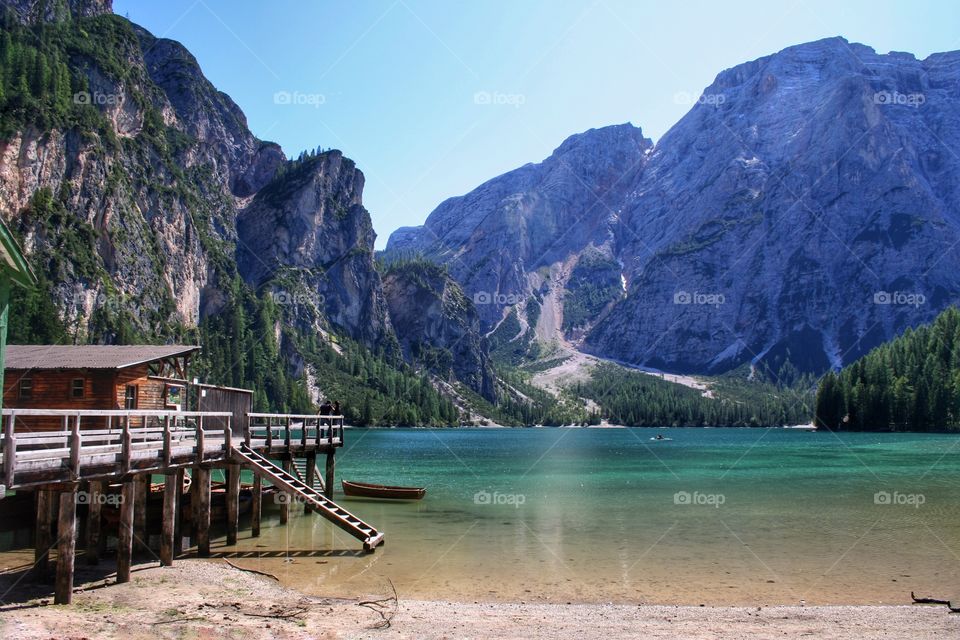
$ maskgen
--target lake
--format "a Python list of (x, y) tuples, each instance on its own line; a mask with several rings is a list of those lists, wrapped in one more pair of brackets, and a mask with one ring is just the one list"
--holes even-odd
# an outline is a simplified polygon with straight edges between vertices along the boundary
[[(816, 433), (781, 429), (651, 429), (547, 428), (523, 429), (347, 430), (345, 447), (337, 454), (338, 501), (386, 533), (386, 545), (372, 554), (357, 554), (359, 543), (317, 516), (293, 515), (287, 528), (276, 526), (276, 509), (272, 504), (261, 537), (253, 540), (245, 528), (235, 550), (215, 544), (215, 551), (249, 551), (239, 563), (275, 574), (285, 583), (311, 593), (350, 596), (389, 591), (389, 579), (403, 598), (713, 604), (836, 603), (909, 603), (909, 592), (960, 600), (960, 436), (927, 434)], [(343, 499), (339, 478), (429, 488), (421, 502), (393, 503)], [(650, 440), (659, 433), (672, 440)]]

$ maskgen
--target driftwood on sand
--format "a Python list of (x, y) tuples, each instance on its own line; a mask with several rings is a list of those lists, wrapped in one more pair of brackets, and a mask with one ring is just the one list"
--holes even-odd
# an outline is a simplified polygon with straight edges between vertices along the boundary
[(960, 613), (960, 607), (953, 607), (951, 601), (941, 599), (926, 597), (922, 597), (918, 598), (911, 590), (911, 597), (914, 604), (929, 604), (946, 605), (951, 613)]
[(366, 607), (379, 614), (382, 619), (374, 624), (372, 628), (377, 629), (391, 628), (392, 619), (396, 615), (398, 608), (398, 595), (392, 580), (388, 579), (388, 582), (393, 592), (393, 596), (375, 600), (367, 600), (358, 602), (356, 606)]

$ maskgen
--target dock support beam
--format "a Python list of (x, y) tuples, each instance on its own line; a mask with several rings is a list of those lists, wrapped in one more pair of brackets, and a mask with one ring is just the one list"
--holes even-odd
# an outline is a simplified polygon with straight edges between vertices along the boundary
[[(285, 495), (278, 491), (275, 495), (279, 498), (283, 498), (280, 505), (280, 519), (279, 523), (283, 525), (287, 524), (289, 516), (289, 504), (291, 496)], [(285, 455), (282, 461), (282, 468), (286, 473), (290, 474), (292, 470), (292, 463), (289, 455)]]
[(58, 549), (54, 604), (70, 604), (72, 600), (76, 539), (76, 516), (77, 488), (75, 483), (71, 488), (60, 492), (59, 497)]
[(88, 565), (95, 565), (99, 564), (101, 534), (101, 512), (103, 497), (102, 487), (103, 483), (99, 481), (89, 481), (88, 486), (88, 497), (87, 506), (88, 512), (86, 526), (86, 560)]
[(51, 491), (46, 489), (37, 489), (36, 496), (35, 553), (34, 571), (38, 577), (46, 577), (49, 573), (49, 552), (53, 542), (52, 532), (53, 514), (53, 495)]
[(134, 478), (128, 478), (123, 481), (121, 490), (120, 517), (117, 550), (117, 583), (129, 583), (131, 570), (133, 545), (134, 511), (136, 496)]
[(335, 475), (335, 449), (331, 447), (326, 456), (325, 481), (324, 492), (326, 497), (332, 500), (334, 491)]
[(197, 485), (197, 498), (195, 515), (196, 529), (197, 551), (199, 557), (210, 557), (210, 540), (209, 533), (211, 515), (210, 511), (211, 497), (211, 478), (210, 469), (205, 467), (197, 467), (194, 480)]
[(183, 511), (182, 507), (183, 503), (183, 489), (185, 477), (185, 468), (179, 468), (176, 472), (176, 495), (174, 545), (174, 556), (180, 555), (183, 551)]
[(178, 475), (175, 471), (165, 474), (162, 514), (162, 528), (160, 548), (160, 562), (162, 566), (172, 566), (174, 557), (174, 543), (176, 524), (176, 518), (181, 489), (177, 482)]
[(262, 478), (258, 475), (254, 473), (252, 492), (251, 515), (251, 521), (252, 537), (259, 537), (261, 528), (262, 496)]
[[(304, 481), (309, 487), (313, 488), (317, 474), (316, 465), (316, 452), (311, 452), (306, 454), (305, 465), (305, 476)], [(312, 511), (311, 507), (305, 503), (304, 511), (307, 513)]]
[(236, 545), (238, 537), (239, 519), (240, 470), (240, 464), (229, 464), (227, 467), (227, 530), (226, 541), (228, 545)]
[(147, 531), (147, 500), (151, 475), (147, 473), (135, 475), (134, 485), (136, 491), (134, 519), (134, 547), (136, 552), (146, 551), (149, 549)]

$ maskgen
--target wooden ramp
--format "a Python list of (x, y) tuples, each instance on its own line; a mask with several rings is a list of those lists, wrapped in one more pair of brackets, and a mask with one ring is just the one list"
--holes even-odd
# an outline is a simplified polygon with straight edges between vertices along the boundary
[(315, 489), (306, 484), (265, 457), (254, 451), (245, 444), (241, 444), (239, 448), (234, 450), (237, 461), (248, 466), (256, 474), (266, 479), (285, 492), (298, 496), (304, 500), (306, 504), (328, 520), (363, 542), (364, 550), (372, 551), (383, 542), (384, 534), (344, 509)]

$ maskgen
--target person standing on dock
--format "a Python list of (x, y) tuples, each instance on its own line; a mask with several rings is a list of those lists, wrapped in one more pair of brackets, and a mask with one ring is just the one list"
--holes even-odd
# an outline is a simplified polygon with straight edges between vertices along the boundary
[(330, 416), (333, 411), (333, 406), (329, 400), (325, 400), (320, 406), (320, 410), (319, 411), (321, 418), (320, 422), (321, 426), (330, 426), (331, 422), (330, 418), (325, 418), (322, 416)]

